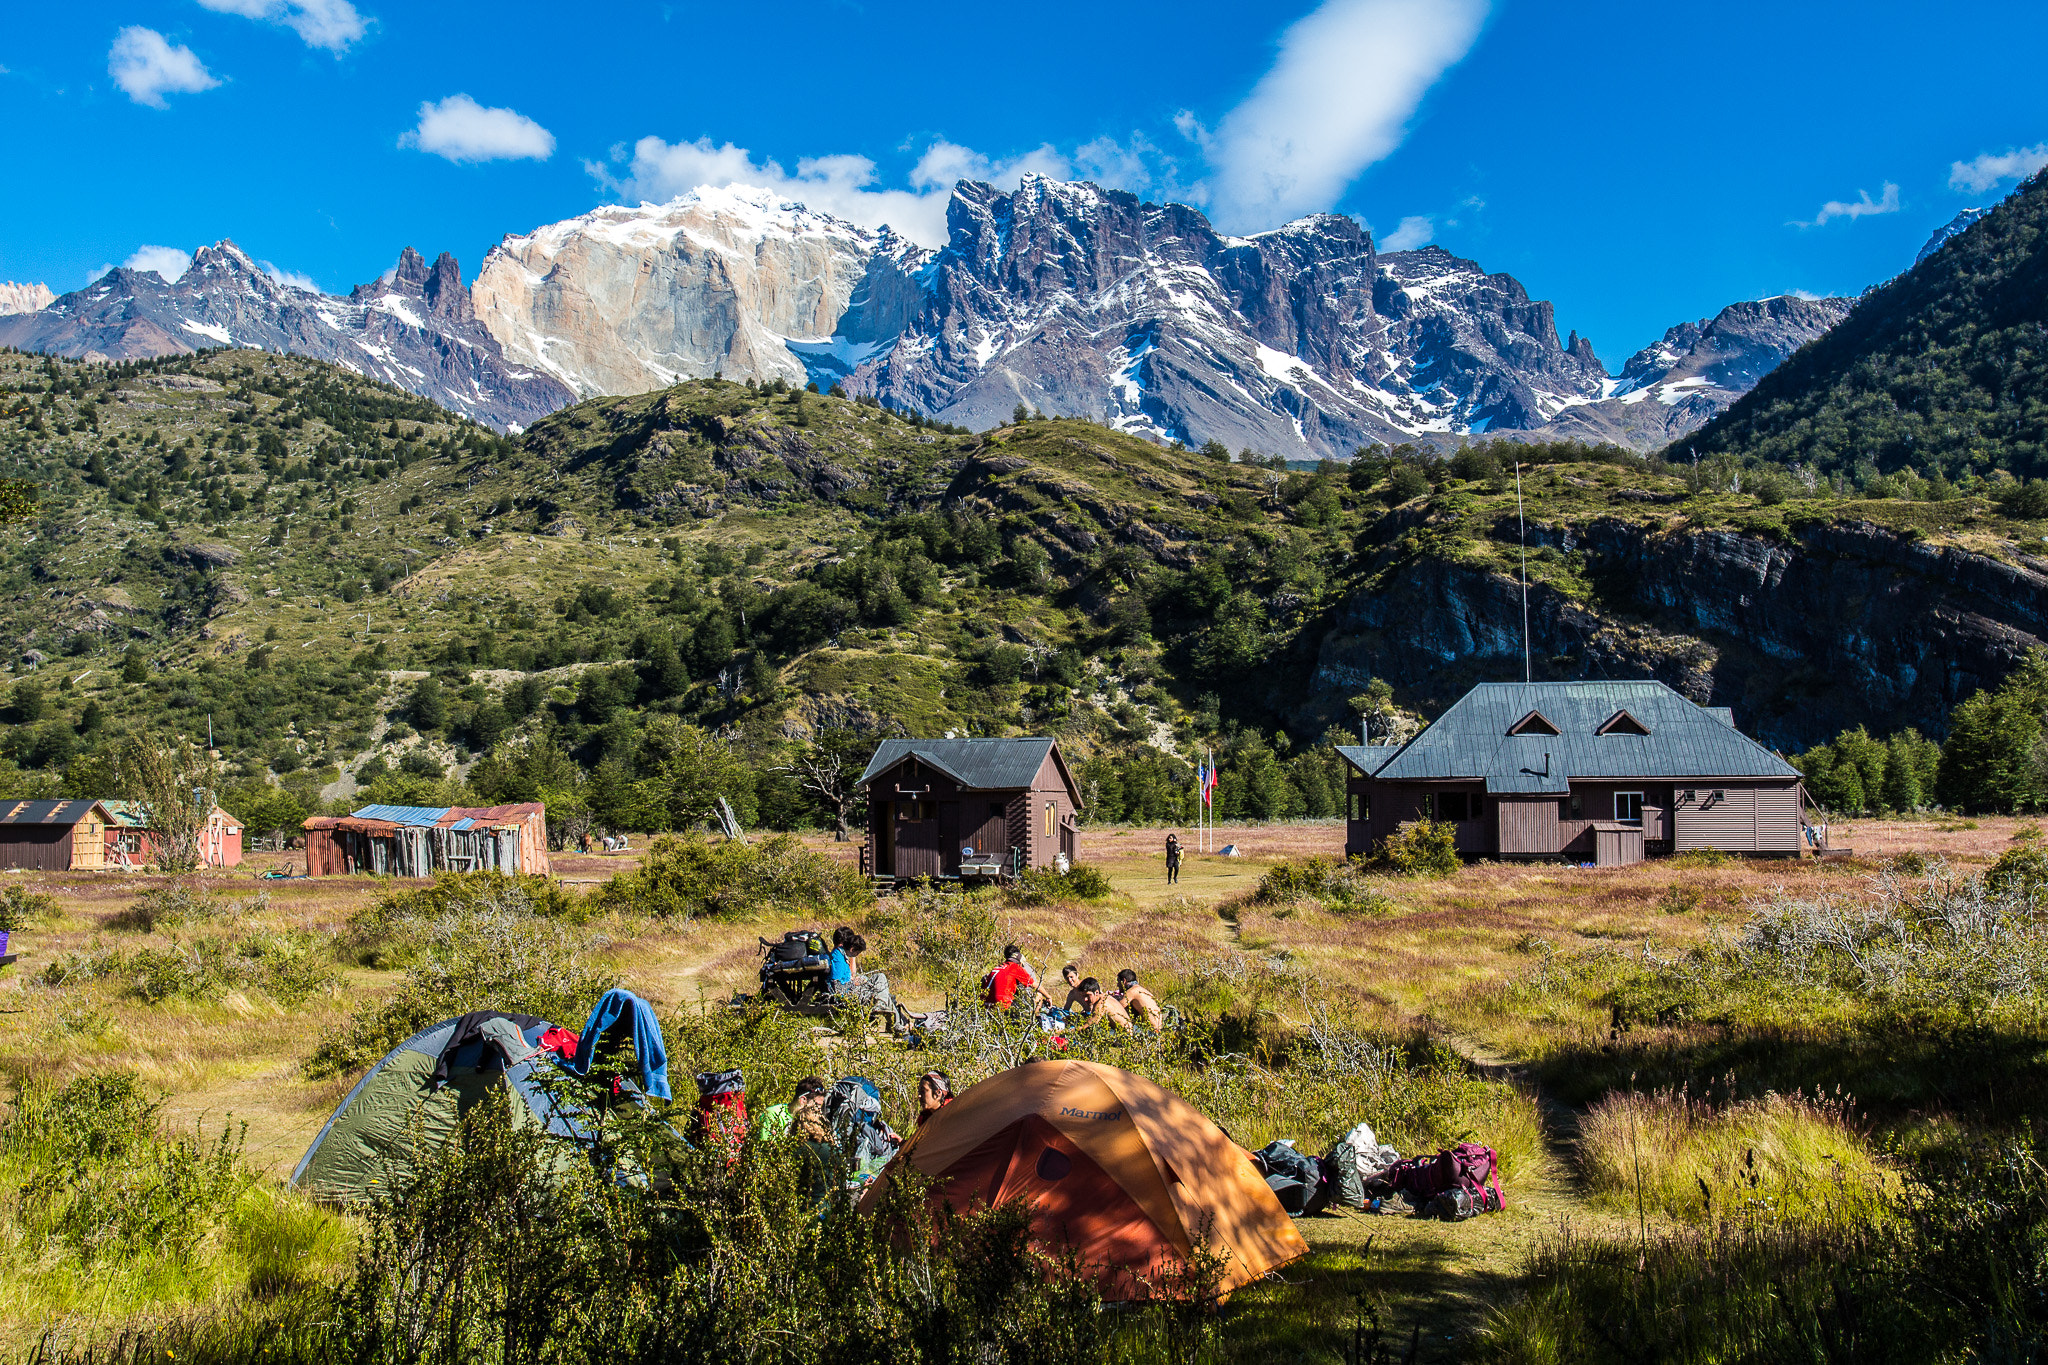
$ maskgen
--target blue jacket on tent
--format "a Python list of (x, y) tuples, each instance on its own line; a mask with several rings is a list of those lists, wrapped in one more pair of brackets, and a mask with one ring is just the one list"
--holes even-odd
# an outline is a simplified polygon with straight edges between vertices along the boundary
[(621, 1037), (631, 1037), (641, 1068), (641, 1088), (645, 1094), (665, 1100), (672, 1098), (666, 1072), (667, 1057), (659, 1023), (650, 1005), (630, 991), (616, 987), (605, 994), (595, 1006), (582, 1031), (574, 1059), (566, 1067), (580, 1077), (588, 1074), (600, 1042), (616, 1043)]

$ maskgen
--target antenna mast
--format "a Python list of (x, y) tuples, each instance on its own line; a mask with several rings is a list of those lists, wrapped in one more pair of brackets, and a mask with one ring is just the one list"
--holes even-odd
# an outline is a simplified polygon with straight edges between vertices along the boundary
[(1524, 646), (1525, 684), (1532, 681), (1530, 658), (1526, 537), (1526, 523), (1523, 507), (1521, 479), (1521, 461), (1515, 462), (1518, 524), (1520, 539), (1521, 568), (1522, 628)]

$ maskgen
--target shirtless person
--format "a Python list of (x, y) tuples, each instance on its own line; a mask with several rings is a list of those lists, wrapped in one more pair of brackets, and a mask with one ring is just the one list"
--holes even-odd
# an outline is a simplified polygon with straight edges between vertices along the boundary
[(1149, 990), (1138, 983), (1137, 973), (1126, 967), (1118, 973), (1118, 989), (1115, 996), (1133, 1019), (1156, 1031), (1164, 1026), (1164, 1010)]
[(1128, 1032), (1133, 1026), (1130, 1016), (1122, 1002), (1104, 991), (1098, 979), (1089, 977), (1080, 984), (1089, 1025), (1105, 1020)]
[(1068, 989), (1066, 998), (1060, 1008), (1071, 1016), (1078, 1018), (1084, 1006), (1083, 992), (1081, 988), (1082, 972), (1077, 962), (1069, 962), (1062, 970), (1062, 980)]

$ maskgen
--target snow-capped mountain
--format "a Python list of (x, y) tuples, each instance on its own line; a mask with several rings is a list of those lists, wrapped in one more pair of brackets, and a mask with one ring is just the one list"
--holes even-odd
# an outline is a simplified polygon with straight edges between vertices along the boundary
[(1670, 393), (1645, 412), (1650, 362), (1612, 378), (1576, 334), (1559, 341), (1551, 304), (1530, 298), (1518, 281), (1436, 248), (1381, 254), (1353, 219), (1319, 214), (1253, 237), (1227, 237), (1189, 206), (1148, 204), (1127, 193), (1028, 175), (1014, 193), (963, 181), (948, 204), (949, 242), (936, 253), (751, 189), (701, 189), (665, 204), (603, 209), (506, 240), (489, 254), (473, 289), (479, 318), (514, 360), (544, 369), (581, 394), (636, 392), (694, 376), (820, 381), (978, 429), (1008, 418), (1016, 407), (1093, 419), (1151, 436), (1297, 456), (1346, 455), (1365, 443), (1542, 429), (1569, 418), (1572, 434), (1658, 445), (1705, 422), (1769, 365), (1838, 313), (1812, 304), (1807, 318), (1770, 320), (1777, 305), (1744, 305), (1666, 336)]
[(1016, 407), (1093, 419), (1148, 436), (1298, 457), (1346, 456), (1367, 443), (1533, 432), (1657, 447), (1704, 424), (1774, 364), (1846, 313), (1847, 301), (1780, 299), (1733, 305), (1713, 320), (1681, 325), (1610, 377), (1582, 337), (1558, 338), (1553, 310), (1516, 281), (1435, 247), (1381, 254), (1354, 219), (1324, 213), (1246, 238), (1220, 234), (1197, 209), (1029, 175), (1013, 193), (962, 181), (949, 200), (947, 245), (934, 251), (749, 187), (703, 188), (661, 205), (609, 207), (502, 239), (467, 290), (452, 256), (428, 265), (408, 247), (393, 272), (341, 298), (277, 281), (229, 241), (201, 250), (178, 282), (123, 268), (34, 312), (0, 318), (0, 345), (117, 359), (228, 344), (290, 351), (342, 363), (502, 428), (521, 427), (579, 397), (649, 391), (694, 376), (833, 384), (978, 430), (1008, 418)]
[(0, 344), (80, 358), (122, 359), (182, 353), (212, 346), (237, 346), (309, 355), (403, 387), (474, 419), (502, 428), (526, 425), (574, 400), (569, 390), (547, 375), (507, 363), (495, 339), (475, 321), (456, 261), (445, 252), (430, 270), (420, 254), (408, 247), (391, 273), (343, 298), (296, 287), (274, 278), (231, 241), (198, 250), (189, 269), (174, 283), (153, 272), (118, 268), (35, 312), (0, 319)]
[(930, 254), (887, 230), (872, 232), (753, 188), (701, 189), (659, 206), (610, 207), (505, 239), (487, 254), (472, 290), (478, 316), (514, 361), (544, 370), (583, 396), (646, 391), (692, 377), (779, 378), (804, 384), (816, 372), (834, 379), (904, 327), (924, 300), (915, 274)]
[(1654, 449), (1698, 429), (1745, 393), (1789, 355), (1839, 322), (1850, 310), (1854, 300), (1839, 298), (1812, 299), (1788, 295), (1731, 304), (1713, 318), (1673, 326), (1660, 341), (1635, 353), (1624, 365), (1620, 375), (1603, 383), (1596, 401), (1576, 403), (1558, 412), (1538, 437), (1612, 442), (1639, 449)]
[(0, 282), (0, 315), (12, 315), (38, 311), (54, 301), (55, 296), (44, 283), (26, 283)]
[(1991, 212), (1988, 207), (1962, 209), (1954, 218), (1934, 232), (1916, 255), (1914, 265), (1919, 265), (1935, 253), (1948, 241)]

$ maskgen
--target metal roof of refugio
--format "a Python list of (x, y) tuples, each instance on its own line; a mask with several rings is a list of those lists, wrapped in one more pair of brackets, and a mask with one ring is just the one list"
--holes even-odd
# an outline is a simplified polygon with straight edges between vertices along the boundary
[(1054, 754), (1058, 767), (1079, 805), (1077, 788), (1052, 738), (1033, 737), (1029, 738), (883, 739), (859, 781), (863, 785), (908, 757), (915, 757), (942, 771), (965, 788), (984, 790), (1013, 790), (1031, 787), (1048, 754)]
[[(1659, 681), (1503, 683), (1478, 685), (1405, 746), (1340, 747), (1340, 754), (1356, 768), (1380, 781), (1484, 780), (1490, 793), (1563, 793), (1571, 780), (1617, 779), (1798, 778), (1799, 773), (1781, 758), (1736, 729), (1729, 709), (1700, 707)], [(1509, 733), (1532, 712), (1540, 713), (1559, 733)], [(1648, 733), (1629, 733), (1627, 726), (1599, 732), (1623, 710)]]

